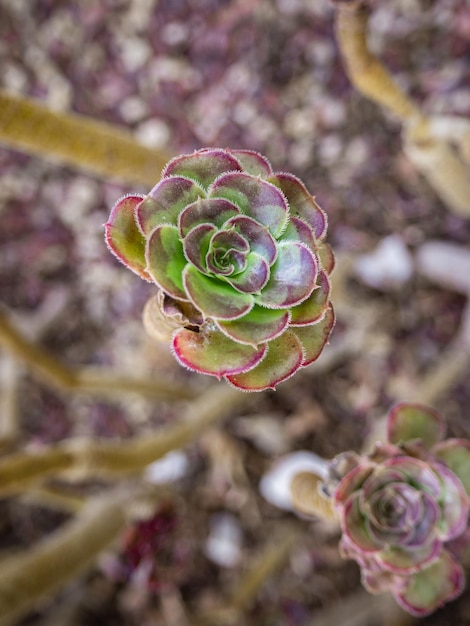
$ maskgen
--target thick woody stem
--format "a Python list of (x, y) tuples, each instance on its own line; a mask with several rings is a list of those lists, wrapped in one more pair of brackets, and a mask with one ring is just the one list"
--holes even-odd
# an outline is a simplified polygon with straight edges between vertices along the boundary
[[(470, 215), (470, 179), (462, 159), (468, 159), (468, 128), (465, 128), (465, 137), (457, 142), (461, 150), (460, 156), (450, 142), (455, 142), (455, 137), (443, 137), (443, 124), (436, 124), (426, 118), (419, 109), (399, 87), (379, 60), (369, 51), (367, 43), (367, 30), (369, 10), (361, 0), (349, 2), (337, 4), (335, 27), (336, 36), (349, 78), (358, 91), (373, 101), (389, 110), (404, 124), (404, 145), (406, 154), (425, 177), (444, 203), (456, 214), (467, 217)], [(455, 120), (452, 127), (462, 129), (463, 124)]]
[(159, 379), (134, 379), (117, 375), (112, 372), (102, 371), (98, 369), (81, 368), (73, 368), (60, 362), (51, 356), (38, 346), (26, 339), (0, 310), (0, 345), (7, 349), (16, 357), (24, 361), (40, 376), (47, 382), (65, 391), (72, 392), (83, 392), (95, 395), (115, 396), (124, 393), (137, 393), (155, 398), (175, 400), (184, 400), (195, 396), (187, 386), (178, 385)]
[(111, 178), (152, 186), (158, 178), (161, 171), (171, 155), (141, 145), (127, 132), (116, 126), (92, 120), (80, 115), (55, 112), (48, 109), (36, 101), (0, 90), (0, 142), (10, 147), (35, 154), (46, 158), (51, 157), (65, 163), (85, 170), (100, 177)]
[(101, 496), (89, 502), (75, 519), (42, 541), (26, 551), (3, 560), (0, 567), (0, 626), (7, 626), (28, 612), (40, 601), (52, 594), (69, 581), (87, 569), (93, 562), (98, 554), (113, 542), (128, 521), (127, 510), (134, 499), (142, 496), (142, 492), (123, 494), (121, 490), (105, 497)]
[(359, 1), (349, 3), (341, 3), (337, 5), (335, 26), (336, 36), (349, 78), (359, 92), (388, 109), (404, 122), (420, 115), (420, 111), (397, 85), (389, 73), (375, 56), (369, 50), (367, 44), (367, 29), (369, 10)]
[(178, 424), (160, 429), (154, 433), (117, 443), (98, 442), (91, 440), (73, 440), (50, 447), (45, 450), (18, 453), (3, 457), (0, 461), (0, 496), (20, 492), (48, 477), (59, 474), (82, 478), (88, 476), (112, 477), (137, 473), (172, 450), (179, 449), (190, 443), (206, 429), (249, 400), (250, 396), (221, 384), (211, 388), (188, 406), (182, 419)]

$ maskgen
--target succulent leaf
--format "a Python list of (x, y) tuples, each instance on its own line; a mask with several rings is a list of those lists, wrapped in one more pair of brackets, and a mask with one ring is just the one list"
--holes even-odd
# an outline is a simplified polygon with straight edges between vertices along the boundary
[(266, 356), (264, 357), (263, 361), (253, 369), (245, 373), (229, 376), (227, 376), (227, 380), (234, 386), (240, 389), (258, 391), (269, 388), (274, 390), (276, 385), (292, 376), (302, 363), (303, 355), (302, 347), (297, 337), (291, 331), (286, 330), (283, 334), (269, 342)]
[(323, 316), (328, 306), (330, 291), (331, 291), (330, 282), (326, 273), (323, 270), (319, 272), (315, 287), (310, 296), (300, 304), (292, 308), (292, 319), (291, 324), (294, 326), (308, 326), (320, 320)]
[(182, 177), (176, 176), (162, 179), (150, 192), (143, 200), (137, 208), (135, 216), (138, 225), (141, 231), (144, 235), (148, 235), (154, 230), (156, 226), (167, 224), (177, 225), (179, 216), (182, 210), (187, 206), (195, 202), (198, 198), (206, 196), (204, 190), (193, 181)]
[(289, 308), (304, 301), (311, 294), (315, 287), (318, 267), (317, 262), (313, 254), (305, 245), (295, 242), (284, 242), (278, 245), (278, 256), (271, 269), (270, 278), (262, 292), (256, 296), (256, 303), (269, 308)]
[(134, 214), (136, 208), (142, 201), (142, 196), (131, 195), (123, 197), (114, 206), (112, 210), (108, 221), (105, 225), (105, 240), (110, 251), (127, 267), (146, 280), (152, 280), (146, 271), (145, 248), (145, 239), (139, 230), (135, 221)]
[(259, 153), (249, 150), (229, 150), (230, 154), (236, 158), (242, 167), (243, 171), (253, 176), (259, 176), (264, 178), (272, 174), (272, 169), (268, 160)]
[(194, 180), (205, 189), (218, 177), (222, 174), (228, 171), (241, 171), (242, 168), (239, 162), (225, 150), (217, 149), (204, 149), (189, 155), (182, 155), (174, 158), (167, 164), (162, 173), (162, 179), (171, 176), (179, 176), (188, 178)]
[(234, 203), (246, 215), (268, 228), (272, 235), (276, 238), (280, 236), (288, 223), (288, 206), (284, 197), (274, 185), (243, 173), (234, 172), (222, 176), (215, 181), (209, 192), (210, 197), (222, 197)]
[(433, 449), (433, 454), (441, 461), (447, 465), (460, 480), (465, 489), (468, 496), (470, 496), (470, 441), (461, 439), (449, 439), (439, 443)]
[[(174, 331), (173, 346), (176, 358), (190, 369), (226, 379), (237, 387), (251, 391), (273, 388), (298, 370), (318, 358), (333, 328), (334, 316), (330, 301), (329, 273), (333, 267), (333, 255), (325, 241), (327, 218), (300, 180), (289, 174), (275, 174), (266, 158), (254, 151), (207, 148), (173, 158), (164, 169), (160, 180), (146, 196), (126, 196), (117, 203), (106, 226), (106, 240), (112, 252), (138, 275), (157, 284), (159, 306), (146, 308), (146, 328), (153, 328), (152, 336), (169, 338)], [(165, 333), (155, 332), (158, 324), (165, 325)]]
[(333, 459), (326, 486), (333, 483), (332, 497), (341, 522), (342, 535), (340, 549), (342, 557), (355, 559), (361, 568), (361, 575), (364, 586), (373, 593), (390, 591), (402, 607), (413, 615), (421, 616), (429, 614), (444, 603), (456, 597), (463, 588), (463, 570), (448, 550), (455, 554), (468, 544), (470, 500), (467, 490), (470, 465), (470, 442), (463, 440), (451, 439), (441, 442), (445, 429), (444, 419), (437, 412), (425, 406), (413, 404), (400, 404), (392, 409), (388, 418), (388, 441), (376, 447), (343, 471), (335, 481), (337, 462)]
[(192, 370), (202, 373), (213, 375), (219, 378), (232, 374), (244, 372), (256, 366), (262, 359), (266, 351), (266, 346), (254, 347), (234, 342), (220, 331), (207, 329), (197, 332), (186, 329), (182, 329), (176, 332), (173, 342), (174, 352), (180, 363)]
[(464, 584), (464, 575), (461, 565), (444, 549), (438, 559), (428, 567), (410, 576), (404, 589), (394, 593), (395, 599), (407, 612), (417, 617), (423, 617), (433, 612), (445, 603), (454, 599), (462, 592)]
[(320, 355), (327, 341), (334, 326), (335, 318), (333, 309), (330, 304), (322, 319), (312, 325), (299, 327), (294, 326), (290, 329), (300, 340), (304, 350), (304, 357), (302, 362), (302, 366), (307, 366), (316, 360)]
[(182, 278), (184, 269), (187, 265), (187, 261), (184, 255), (183, 246), (179, 238), (177, 226), (164, 225), (156, 228), (153, 232), (148, 240), (146, 253), (147, 269), (150, 275), (158, 286), (166, 293), (175, 298), (188, 300)]
[(305, 221), (312, 229), (316, 238), (321, 239), (325, 236), (327, 227), (327, 219), (325, 214), (315, 201), (313, 196), (309, 193), (303, 183), (298, 178), (291, 174), (285, 173), (280, 173), (269, 176), (268, 181), (280, 188), (287, 200), (290, 208), (290, 212), (293, 217), (298, 217)]
[(444, 420), (438, 412), (419, 404), (402, 403), (395, 406), (390, 413), (387, 422), (388, 439), (391, 443), (400, 444), (417, 439), (421, 439), (422, 443), (429, 449), (444, 436), (445, 432)]

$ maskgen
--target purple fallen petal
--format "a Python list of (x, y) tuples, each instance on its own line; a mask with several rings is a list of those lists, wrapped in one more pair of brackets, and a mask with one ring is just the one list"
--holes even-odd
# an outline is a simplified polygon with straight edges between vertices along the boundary
[(234, 341), (216, 329), (211, 329), (202, 327), (199, 332), (183, 329), (177, 331), (173, 339), (173, 348), (175, 356), (181, 364), (194, 371), (215, 376), (220, 379), (223, 375), (235, 374), (249, 370), (257, 365), (263, 357), (266, 351), (266, 346), (255, 347), (241, 344)]

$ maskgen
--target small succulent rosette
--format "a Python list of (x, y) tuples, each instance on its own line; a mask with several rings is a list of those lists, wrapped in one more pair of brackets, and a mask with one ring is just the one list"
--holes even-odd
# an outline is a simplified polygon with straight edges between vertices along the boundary
[(160, 318), (164, 318), (172, 329), (173, 352), (180, 363), (192, 370), (225, 379), (241, 390), (256, 391), (272, 388), (318, 358), (332, 330), (335, 318), (330, 302), (330, 275), (334, 262), (332, 252), (325, 240), (327, 228), (327, 217), (299, 179), (288, 173), (274, 173), (267, 159), (255, 152), (242, 150), (206, 149), (174, 158), (165, 167), (160, 181), (147, 196), (129, 195), (116, 202), (106, 226), (106, 241), (111, 251), (130, 269), (159, 288), (157, 303)]
[[(398, 603), (407, 611), (416, 616), (425, 616), (460, 594), (464, 585), (464, 573), (453, 551), (454, 540), (464, 536), (468, 524), (470, 484), (470, 441), (455, 439), (442, 440), (445, 429), (443, 418), (435, 411), (423, 406), (414, 404), (400, 404), (393, 409), (388, 418), (388, 441), (375, 447), (370, 455), (356, 458), (330, 492), (341, 522), (342, 536), (340, 547), (344, 557), (355, 559), (360, 566), (364, 586), (372, 593), (391, 591)], [(337, 465), (333, 459), (332, 470)]]

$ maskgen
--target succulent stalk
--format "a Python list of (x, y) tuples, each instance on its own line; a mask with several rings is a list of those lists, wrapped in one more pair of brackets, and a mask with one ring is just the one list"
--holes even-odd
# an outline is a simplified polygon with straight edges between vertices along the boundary
[(191, 370), (225, 379), (232, 385), (247, 392), (272, 388), (318, 358), (333, 327), (334, 315), (330, 300), (330, 273), (335, 263), (330, 247), (325, 243), (328, 219), (301, 181), (290, 173), (274, 173), (267, 159), (254, 151), (214, 149), (201, 150), (174, 158), (164, 168), (161, 181), (146, 196), (128, 195), (116, 202), (106, 226), (106, 240), (110, 250), (119, 260), (143, 279), (156, 284), (159, 292), (145, 312), (145, 322), (154, 337), (170, 335), (173, 352), (178, 361)]

